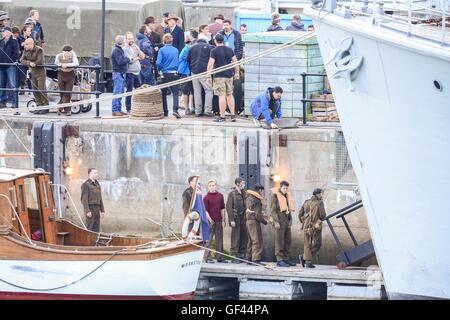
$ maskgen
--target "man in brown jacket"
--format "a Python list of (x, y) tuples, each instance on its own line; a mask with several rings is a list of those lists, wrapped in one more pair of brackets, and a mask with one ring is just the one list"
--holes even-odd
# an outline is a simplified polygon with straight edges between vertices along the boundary
[(323, 190), (318, 188), (314, 190), (312, 198), (305, 201), (299, 213), (299, 219), (302, 224), (302, 228), (304, 235), (304, 250), (303, 255), (300, 256), (300, 260), (303, 266), (307, 268), (314, 268), (312, 261), (319, 251), (322, 243), (322, 219), (324, 219), (326, 215), (323, 200)]
[[(246, 212), (245, 201), (246, 193), (244, 189), (245, 187), (245, 181), (241, 178), (235, 178), (235, 187), (229, 194), (227, 199), (226, 208), (229, 223), (232, 228), (231, 235), (231, 241), (230, 254), (239, 258), (244, 259), (247, 251), (247, 240), (248, 238), (245, 217), (245, 210)], [(241, 261), (233, 258), (232, 263), (241, 263)]]
[(273, 194), (270, 207), (270, 217), (275, 228), (275, 253), (277, 261), (277, 266), (284, 267), (295, 266), (296, 264), (290, 261), (289, 258), (291, 243), (292, 214), (295, 210), (294, 202), (290, 193), (288, 190), (290, 184), (286, 181), (281, 181), (279, 189), (273, 189)]
[[(35, 45), (33, 38), (29, 38), (24, 41), (24, 51), (23, 55), (21, 59), (21, 63), (29, 67), (32, 85), (32, 90), (40, 90), (33, 93), (36, 100), (37, 106), (45, 106), (49, 104), (48, 99), (46, 93), (40, 92), (46, 90), (46, 72), (45, 68), (37, 65), (42, 65), (45, 63), (44, 58), (44, 53), (42, 48)], [(48, 113), (48, 110), (42, 110), (38, 113)]]
[[(60, 91), (66, 91), (69, 93), (60, 93), (60, 100), (57, 104), (65, 104), (71, 102), (71, 93), (70, 93), (73, 89), (74, 84), (76, 75), (76, 68), (79, 64), (77, 56), (73, 49), (71, 45), (64, 45), (62, 52), (55, 57), (55, 63), (58, 67), (58, 86)], [(67, 107), (58, 110), (56, 114), (61, 115), (61, 111), (65, 112), (67, 116), (71, 116), (71, 107)]]
[(98, 181), (98, 171), (94, 168), (89, 168), (88, 171), (89, 178), (82, 184), (81, 189), (81, 200), (86, 218), (87, 223), (86, 225), (87, 229), (96, 232), (100, 232), (100, 215), (104, 216), (105, 214), (104, 206), (103, 204), (100, 185)]
[(263, 196), (264, 188), (261, 184), (256, 184), (253, 190), (247, 190), (246, 207), (246, 223), (248, 234), (249, 240), (247, 248), (247, 259), (255, 263), (261, 263), (261, 257), (263, 249), (263, 240), (261, 227), (261, 223), (267, 226), (267, 222), (263, 217), (264, 200)]

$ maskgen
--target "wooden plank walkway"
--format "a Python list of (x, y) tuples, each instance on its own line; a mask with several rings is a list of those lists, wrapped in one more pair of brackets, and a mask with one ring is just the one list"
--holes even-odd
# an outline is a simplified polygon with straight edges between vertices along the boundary
[(378, 267), (372, 267), (368, 268), (362, 267), (349, 267), (344, 270), (337, 269), (336, 266), (320, 265), (316, 265), (316, 268), (310, 269), (303, 268), (300, 264), (294, 267), (277, 267), (274, 262), (265, 264), (268, 268), (244, 264), (220, 263), (203, 263), (201, 271), (201, 276), (206, 277), (229, 278), (237, 278), (239, 281), (244, 280), (265, 280), (295, 282), (314, 282), (327, 283), (327, 285), (336, 284), (340, 284), (374, 286), (384, 286), (382, 273)]

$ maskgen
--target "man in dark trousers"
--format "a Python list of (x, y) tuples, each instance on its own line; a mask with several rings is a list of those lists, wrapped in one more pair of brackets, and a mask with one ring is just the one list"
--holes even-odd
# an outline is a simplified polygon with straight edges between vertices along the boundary
[(290, 261), (289, 258), (291, 243), (292, 214), (295, 210), (294, 203), (290, 193), (288, 190), (290, 184), (286, 181), (282, 181), (279, 188), (272, 189), (273, 195), (271, 200), (270, 209), (271, 219), (275, 228), (275, 253), (277, 261), (277, 266), (284, 267), (295, 266), (296, 264)]
[(98, 181), (98, 173), (97, 169), (93, 168), (89, 168), (88, 171), (89, 178), (82, 184), (81, 189), (81, 200), (86, 218), (86, 226), (88, 230), (95, 232), (100, 232), (100, 215), (103, 216), (105, 215), (104, 205), (103, 204), (100, 185)]
[(322, 243), (322, 219), (324, 219), (326, 215), (323, 200), (323, 189), (318, 188), (313, 191), (313, 195), (310, 199), (305, 201), (299, 212), (299, 219), (302, 224), (302, 228), (304, 235), (304, 250), (303, 255), (300, 256), (300, 260), (303, 266), (307, 268), (314, 268), (312, 261), (319, 251)]
[[(214, 236), (215, 237), (216, 245), (215, 251), (219, 252), (223, 252), (223, 228), (226, 224), (225, 213), (225, 206), (224, 199), (223, 195), (219, 192), (217, 192), (217, 185), (216, 180), (212, 179), (208, 181), (208, 189), (209, 191), (203, 200), (207, 212), (208, 218), (210, 225), (210, 234), (208, 248)], [(216, 252), (216, 258), (218, 262), (222, 262), (224, 257)], [(208, 251), (206, 261), (209, 262), (210, 261), (211, 251)]]
[(185, 46), (185, 42), (184, 31), (177, 24), (177, 22), (179, 18), (177, 16), (171, 15), (168, 19), (168, 26), (166, 30), (166, 33), (170, 33), (172, 35), (173, 39), (173, 46), (178, 49), (178, 50), (179, 55)]
[[(196, 44), (193, 45), (189, 50), (187, 54), (186, 59), (189, 65), (191, 73), (193, 76), (207, 71), (207, 68), (211, 51), (213, 48), (205, 39), (199, 38)], [(192, 81), (194, 94), (195, 114), (197, 117), (203, 114), (202, 101), (202, 88), (205, 92), (205, 115), (209, 116), (213, 116), (213, 109), (212, 105), (213, 101), (213, 89), (211, 83), (207, 81), (207, 76)]]
[[(165, 46), (159, 50), (157, 61), (157, 66), (158, 70), (162, 73), (161, 84), (163, 84), (178, 80), (179, 78), (178, 74), (179, 60), (179, 53), (176, 48), (172, 45), (173, 39), (170, 34), (165, 34), (163, 38), (163, 42)], [(173, 100), (173, 113), (172, 113), (175, 118), (180, 119), (181, 115), (178, 113), (179, 105), (178, 91), (179, 85), (174, 85), (167, 88), (162, 89), (162, 98), (163, 102), (164, 116), (167, 117), (168, 115), (167, 96), (170, 90), (172, 92)]]
[[(20, 52), (19, 44), (17, 40), (13, 36), (10, 28), (6, 27), (1, 31), (2, 38), (0, 41), (0, 63), (14, 63), (18, 61)], [(16, 88), (18, 84), (16, 75), (17, 71), (14, 65), (8, 66), (0, 66), (0, 88), (6, 88), (8, 84), (10, 88)], [(6, 107), (6, 103), (8, 98), (8, 91), (0, 90), (0, 108)], [(16, 103), (16, 96), (15, 91), (12, 95), (12, 106), (15, 107)]]
[(261, 257), (263, 249), (263, 240), (262, 236), (261, 223), (267, 226), (267, 221), (265, 220), (263, 215), (264, 203), (263, 193), (265, 188), (260, 184), (256, 184), (253, 190), (247, 190), (246, 207), (246, 223), (248, 234), (249, 240), (247, 248), (247, 259), (255, 263), (261, 263)]
[[(236, 178), (233, 190), (229, 193), (226, 205), (226, 209), (228, 216), (229, 225), (232, 227), (231, 236), (231, 240), (230, 255), (243, 259), (245, 258), (247, 246), (247, 239), (248, 239), (246, 226), (245, 215), (246, 208), (245, 203), (246, 192), (245, 191), (245, 181), (241, 178)], [(240, 263), (241, 261), (233, 258), (232, 263)]]

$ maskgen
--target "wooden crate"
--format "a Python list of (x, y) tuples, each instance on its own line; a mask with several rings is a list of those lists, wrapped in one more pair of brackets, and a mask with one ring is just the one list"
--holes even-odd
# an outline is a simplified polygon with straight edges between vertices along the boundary
[[(314, 102), (311, 104), (312, 114), (312, 121), (340, 121), (337, 113), (336, 107), (334, 102)], [(333, 94), (312, 94), (310, 99), (321, 100), (328, 100), (333, 101)]]

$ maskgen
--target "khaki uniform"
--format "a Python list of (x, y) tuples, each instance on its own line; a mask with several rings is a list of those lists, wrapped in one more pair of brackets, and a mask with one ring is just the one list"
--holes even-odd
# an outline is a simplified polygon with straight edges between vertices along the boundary
[(81, 189), (81, 200), (85, 215), (90, 211), (92, 215), (91, 218), (86, 216), (86, 227), (90, 230), (96, 232), (100, 232), (100, 213), (105, 211), (104, 209), (101, 192), (101, 188), (99, 182), (88, 179), (82, 184)]
[(320, 249), (322, 241), (322, 223), (321, 219), (325, 218), (326, 214), (324, 206), (323, 200), (318, 199), (316, 196), (312, 196), (312, 198), (305, 201), (299, 213), (299, 219), (302, 224), (302, 228), (304, 235), (304, 250), (303, 257), (305, 261), (312, 261)]
[[(280, 223), (280, 229), (275, 229), (275, 253), (277, 261), (288, 260), (290, 255), (291, 241), (292, 212), (296, 211), (295, 210), (292, 198), (289, 204), (290, 195), (282, 195), (280, 191), (276, 190), (272, 197), (271, 201), (270, 210), (270, 218), (273, 224)], [(280, 205), (280, 200), (283, 202)]]
[[(33, 90), (46, 90), (46, 71), (44, 67), (30, 67), (30, 61), (38, 65), (42, 65), (45, 63), (44, 58), (44, 53), (42, 48), (35, 45), (33, 50), (29, 51), (25, 50), (21, 59), (21, 63), (25, 65), (29, 66), (31, 81)], [(48, 105), (48, 99), (46, 94), (39, 92), (34, 92), (34, 96), (36, 100), (37, 105), (40, 106)]]
[(246, 206), (246, 223), (248, 234), (249, 239), (247, 247), (247, 260), (256, 261), (260, 261), (263, 249), (263, 240), (261, 226), (262, 222), (265, 226), (267, 223), (263, 216), (263, 199), (258, 193), (251, 191), (247, 191)]
[(236, 188), (230, 192), (227, 199), (226, 208), (230, 225), (233, 220), (237, 226), (232, 227), (231, 236), (231, 244), (230, 251), (231, 255), (239, 257), (244, 259), (247, 249), (247, 244), (248, 238), (245, 217), (245, 213), (246, 209), (245, 204), (245, 191), (239, 193)]

